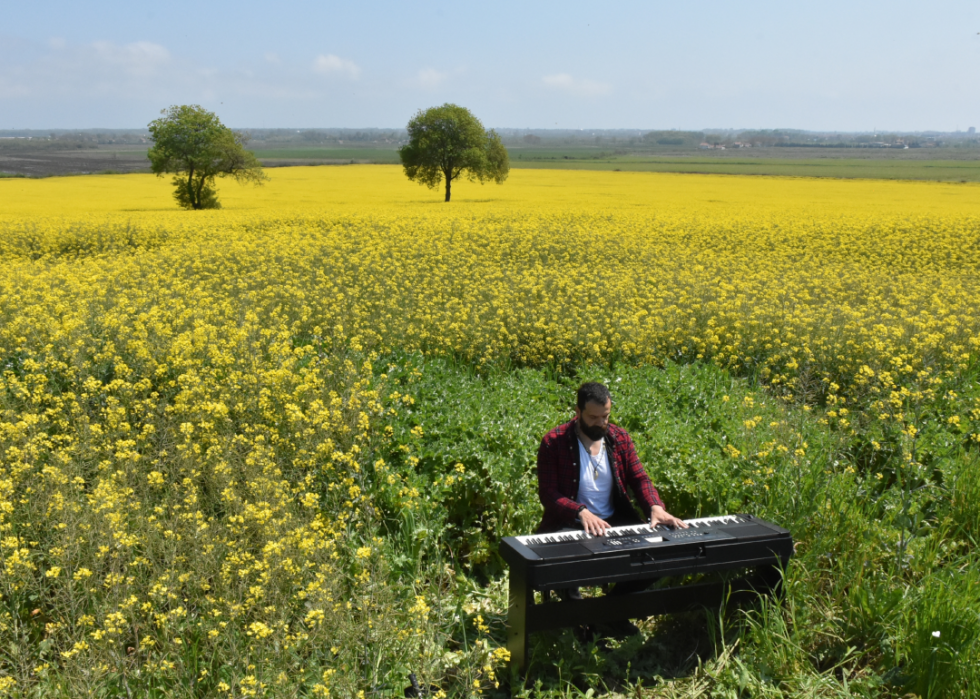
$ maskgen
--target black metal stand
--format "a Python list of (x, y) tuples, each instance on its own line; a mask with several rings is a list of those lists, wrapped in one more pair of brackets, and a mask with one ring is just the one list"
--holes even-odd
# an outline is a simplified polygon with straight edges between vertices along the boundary
[(602, 597), (534, 604), (534, 590), (529, 584), (522, 569), (511, 567), (508, 621), (508, 649), (510, 653), (510, 667), (523, 675), (528, 665), (528, 637), (530, 633), (560, 628), (687, 611), (700, 607), (716, 608), (726, 601), (734, 604), (753, 600), (761, 594), (768, 594), (777, 588), (782, 578), (778, 566), (765, 566), (756, 569), (754, 575), (725, 582), (709, 582), (636, 592), (626, 595), (606, 595)]

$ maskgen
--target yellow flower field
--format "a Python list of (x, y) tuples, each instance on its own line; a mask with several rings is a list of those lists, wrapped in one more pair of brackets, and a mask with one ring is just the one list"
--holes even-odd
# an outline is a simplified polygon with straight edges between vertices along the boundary
[[(357, 165), (266, 169), (271, 181), (262, 187), (240, 186), (229, 180), (218, 180), (218, 192), (224, 208), (219, 217), (234, 212), (254, 214), (339, 213), (423, 213), (437, 208), (470, 215), (491, 211), (533, 210), (542, 213), (603, 210), (656, 212), (665, 211), (710, 216), (767, 211), (809, 211), (820, 216), (848, 214), (909, 215), (976, 215), (980, 206), (980, 186), (926, 182), (660, 174), (656, 173), (513, 170), (504, 186), (465, 182), (455, 185), (453, 207), (443, 207), (438, 191), (429, 190), (407, 180), (398, 166)], [(93, 175), (84, 177), (0, 180), (0, 218), (96, 215), (100, 214), (142, 219), (148, 214), (182, 214), (173, 203), (170, 179), (143, 175)]]
[[(296, 333), (323, 336), (334, 346), (351, 341), (367, 349), (451, 352), (482, 362), (504, 358), (528, 364), (620, 357), (645, 363), (687, 357), (762, 371), (762, 377), (793, 386), (799, 376), (890, 387), (899, 373), (961, 368), (978, 349), (977, 275), (980, 187), (929, 183), (721, 177), (608, 172), (516, 171), (505, 187), (465, 184), (451, 207), (407, 180), (392, 166), (275, 169), (268, 187), (223, 186), (224, 211), (188, 213), (173, 208), (168, 181), (140, 175), (0, 181), (6, 202), (0, 251), (10, 262), (41, 258), (45, 264), (13, 265), (6, 293), (25, 293), (36, 282), (61, 301), (101, 295), (109, 277), (128, 287), (149, 270), (164, 277), (139, 285), (149, 307), (164, 301), (154, 291), (202, 275), (194, 291), (235, 306), (249, 287), (249, 309), (261, 315), (275, 308), (288, 315)], [(145, 248), (139, 255), (65, 263), (61, 259)], [(43, 280), (61, 278), (58, 291)]]
[[(296, 678), (261, 675), (265, 647), (289, 655), (293, 674), (315, 648), (337, 644), (337, 663), (374, 663), (342, 648), (403, 643), (424, 654), (435, 639), (423, 626), (432, 604), (410, 580), (402, 591), (385, 586), (381, 541), (368, 536), (374, 514), (367, 474), (408, 502), (419, 496), (375, 458), (385, 418), (411, 405), (410, 387), (386, 383), (385, 355), (402, 351), (450, 355), (479, 366), (502, 364), (566, 366), (616, 360), (639, 364), (702, 360), (758, 377), (786, 399), (829, 401), (828, 421), (844, 430), (853, 425), (846, 401), (868, 401), (868, 419), (896, 419), (906, 431), (917, 429), (905, 411), (910, 396), (936, 395), (943, 383), (975, 365), (980, 346), (980, 186), (929, 183), (720, 177), (639, 173), (516, 170), (504, 186), (461, 184), (452, 203), (407, 181), (395, 166), (273, 169), (264, 188), (220, 185), (220, 211), (188, 212), (175, 209), (169, 181), (142, 175), (0, 180), (0, 596), (0, 633), (26, 650), (1, 668), (0, 688), (66, 681), (78, 691), (110, 683), (125, 695), (133, 671), (164, 680), (191, 677), (209, 691), (272, 696)], [(487, 684), (502, 656), (484, 641), (471, 650)], [(317, 668), (313, 692), (346, 694), (332, 666)], [(955, 423), (980, 443), (980, 408)]]

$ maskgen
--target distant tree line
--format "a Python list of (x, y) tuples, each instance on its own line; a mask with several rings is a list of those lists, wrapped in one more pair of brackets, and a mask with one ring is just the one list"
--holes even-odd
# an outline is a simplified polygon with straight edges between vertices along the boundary
[(706, 130), (702, 131), (658, 130), (640, 132), (625, 130), (503, 130), (499, 131), (506, 146), (526, 149), (571, 146), (633, 151), (653, 151), (695, 150), (705, 147), (723, 147), (728, 148), (751, 147), (871, 148), (938, 147), (978, 147), (980, 143), (976, 133), (966, 132), (876, 133), (814, 132), (789, 129), (757, 130)]
[[(573, 146), (621, 150), (650, 151), (696, 150), (703, 144), (718, 146), (843, 148), (920, 147), (979, 147), (980, 139), (975, 132), (906, 132), (883, 133), (814, 132), (792, 129), (688, 130), (586, 129), (505, 129), (495, 129), (504, 146), (525, 149)], [(364, 128), (360, 129), (322, 128), (248, 129), (251, 148), (258, 149), (319, 146), (334, 147), (370, 147), (396, 150), (408, 142), (408, 131), (403, 128)], [(150, 145), (149, 133), (144, 129), (21, 130), (0, 130), (0, 149), (88, 149), (117, 145)]]
[(705, 137), (705, 134), (701, 132), (687, 131), (665, 131), (664, 130), (647, 132), (643, 137), (644, 142), (651, 145), (668, 146), (677, 146), (698, 147)]

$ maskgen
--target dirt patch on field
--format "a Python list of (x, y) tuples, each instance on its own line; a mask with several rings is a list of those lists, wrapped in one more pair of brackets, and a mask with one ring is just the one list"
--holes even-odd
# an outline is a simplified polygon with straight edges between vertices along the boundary
[[(145, 148), (137, 151), (116, 150), (112, 151), (98, 149), (57, 151), (21, 149), (0, 149), (0, 174), (39, 177), (108, 173), (150, 173), (150, 165)], [(258, 154), (264, 167), (285, 167), (301, 165), (334, 165), (371, 163), (369, 159), (305, 158), (300, 159), (282, 158), (264, 159)]]
[(62, 151), (21, 148), (0, 149), (0, 173), (35, 177), (112, 172), (117, 173), (150, 172), (150, 165), (145, 148), (137, 150), (105, 150), (101, 149), (71, 150)]

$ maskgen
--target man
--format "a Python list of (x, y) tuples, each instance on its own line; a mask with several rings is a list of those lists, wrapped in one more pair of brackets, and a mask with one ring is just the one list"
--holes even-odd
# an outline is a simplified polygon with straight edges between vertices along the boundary
[[(590, 382), (582, 385), (578, 391), (574, 419), (553, 429), (542, 439), (537, 458), (539, 497), (545, 511), (537, 532), (544, 533), (575, 529), (584, 530), (594, 536), (602, 536), (609, 527), (644, 523), (683, 528), (688, 527), (683, 521), (668, 513), (649, 477), (640, 462), (629, 433), (610, 423), (611, 395), (607, 387), (600, 383)], [(643, 589), (649, 582), (618, 584), (611, 594), (623, 594)], [(637, 633), (636, 627), (627, 622), (609, 625), (620, 635)], [(628, 486), (643, 511), (643, 519), (638, 515), (626, 491)], [(579, 597), (577, 589), (563, 591), (562, 597), (575, 599)]]

